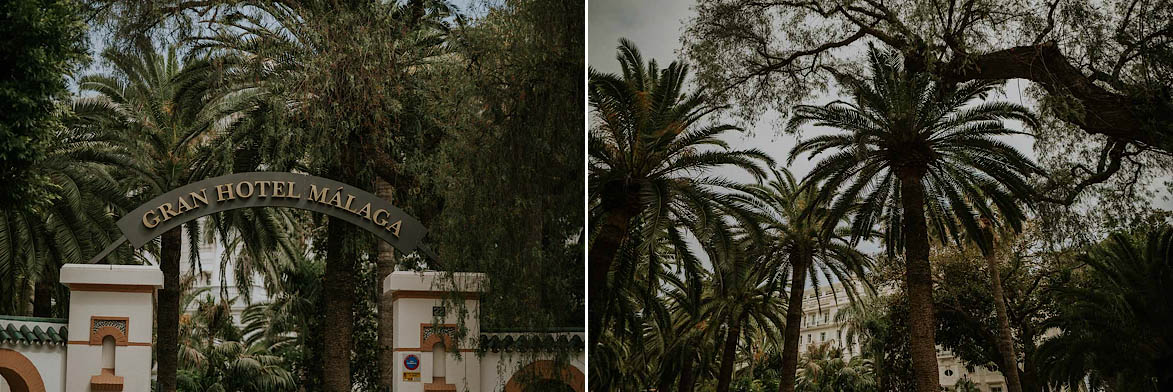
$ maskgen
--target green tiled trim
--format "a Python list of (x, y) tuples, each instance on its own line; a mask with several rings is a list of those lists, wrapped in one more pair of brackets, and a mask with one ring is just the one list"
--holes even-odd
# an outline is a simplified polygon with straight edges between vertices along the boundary
[(41, 326), (34, 326), (30, 329), (28, 325), (23, 325), (18, 328), (12, 323), (0, 324), (0, 342), (22, 344), (39, 344), (62, 345), (66, 344), (66, 339), (68, 335), (67, 327), (63, 326), (57, 327), (48, 327), (42, 330)]
[(483, 352), (489, 351), (494, 352), (526, 352), (530, 351), (539, 352), (580, 352), (584, 350), (585, 344), (580, 336), (554, 335), (546, 333), (532, 333), (519, 336), (515, 339), (511, 336), (498, 336), (480, 335), (478, 349)]

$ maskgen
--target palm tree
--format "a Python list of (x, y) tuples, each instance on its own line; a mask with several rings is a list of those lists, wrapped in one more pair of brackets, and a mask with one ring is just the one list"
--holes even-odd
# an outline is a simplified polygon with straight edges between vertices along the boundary
[(985, 230), (982, 234), (982, 241), (978, 241), (981, 246), (985, 261), (990, 272), (991, 286), (998, 324), (998, 335), (997, 344), (999, 353), (1002, 357), (1003, 363), (1000, 368), (1006, 380), (1008, 392), (1022, 392), (1022, 386), (1018, 371), (1018, 361), (1014, 346), (1014, 342), (1009, 323), (1009, 318), (1006, 299), (1004, 294), (1000, 269), (997, 257), (996, 234), (993, 220), (988, 217), (982, 217), (980, 223)]
[[(829, 198), (836, 191), (839, 198), (831, 204), (828, 222), (837, 222), (839, 217), (853, 211), (852, 229), (856, 237), (871, 231), (872, 223), (883, 219), (885, 244), (890, 255), (903, 248), (906, 290), (909, 296), (911, 355), (919, 392), (935, 391), (939, 388), (934, 333), (931, 268), (928, 260), (930, 227), (944, 243), (948, 237), (958, 241), (964, 233), (981, 233), (975, 216), (994, 216), (987, 206), (974, 200), (993, 200), (994, 207), (1015, 228), (1022, 214), (1012, 199), (1025, 199), (1032, 191), (1026, 177), (1038, 170), (1028, 158), (995, 137), (1016, 133), (1004, 126), (1003, 119), (1018, 120), (1031, 127), (1038, 123), (1025, 107), (1005, 102), (976, 102), (990, 95), (997, 85), (987, 80), (951, 85), (934, 82), (930, 76), (903, 71), (897, 53), (885, 53), (872, 48), (869, 52), (870, 80), (860, 81), (844, 76), (842, 84), (850, 90), (852, 102), (836, 101), (823, 106), (797, 106), (788, 128), (793, 131), (808, 123), (836, 128), (846, 132), (812, 137), (795, 145), (790, 160), (807, 151), (813, 156), (833, 151), (808, 173), (807, 184), (822, 184), (818, 198)], [(852, 211), (859, 200), (863, 203)]]
[(869, 258), (855, 248), (846, 236), (850, 233), (850, 228), (837, 226), (838, 222), (829, 221), (829, 198), (820, 199), (815, 186), (801, 187), (789, 170), (781, 169), (775, 173), (775, 179), (766, 184), (743, 186), (744, 194), (734, 196), (737, 201), (758, 212), (757, 220), (765, 226), (764, 242), (759, 245), (765, 253), (768, 261), (780, 268), (784, 267), (790, 271), (790, 287), (783, 347), (779, 391), (794, 392), (805, 287), (808, 276), (817, 292), (820, 280), (844, 282), (848, 298), (855, 298), (854, 286), (848, 283), (863, 275), (870, 263)]
[[(222, 59), (225, 96), (254, 91), (263, 92), (249, 107), (262, 108), (283, 121), (284, 129), (265, 131), (257, 140), (265, 145), (279, 146), (284, 150), (266, 158), (285, 163), (302, 163), (307, 171), (371, 189), (377, 178), (400, 185), (415, 182), (405, 158), (417, 146), (422, 127), (413, 127), (420, 107), (427, 103), (418, 94), (431, 66), (451, 50), (446, 43), (450, 12), (446, 1), (358, 2), (341, 7), (335, 2), (310, 1), (302, 2), (273, 1), (237, 3), (251, 12), (227, 12), (209, 21), (210, 33), (194, 39), (197, 50)], [(350, 352), (353, 330), (350, 309), (353, 302), (355, 261), (359, 258), (357, 245), (345, 242), (356, 236), (348, 223), (328, 217), (325, 283), (325, 317), (334, 328), (325, 329), (325, 354), (322, 359), (327, 391), (350, 391)], [(382, 317), (380, 324), (383, 363), (391, 362), (389, 317)], [(385, 246), (380, 252), (381, 271), (386, 272), (394, 259)], [(387, 187), (379, 197), (389, 198)]]
[[(56, 275), (63, 264), (84, 262), (113, 242), (112, 233), (117, 233), (116, 216), (129, 207), (124, 190), (110, 172), (127, 158), (110, 139), (88, 128), (74, 113), (86, 111), (75, 103), (66, 128), (61, 129), (50, 139), (45, 158), (36, 162), (30, 169), (30, 175), (46, 178), (51, 187), (43, 190), (41, 204), (0, 206), (0, 294), (11, 300), (0, 304), (0, 314), (27, 314), (27, 305), (32, 303), (32, 315), (42, 317), (63, 316), (66, 291), (58, 284)], [(129, 253), (121, 250), (109, 256), (111, 260), (129, 260)], [(52, 297), (58, 298), (58, 308), (52, 309)]]
[(180, 342), (180, 360), (182, 364), (177, 383), (182, 391), (237, 391), (264, 392), (293, 391), (295, 386), (294, 379), (280, 356), (273, 355), (270, 346), (244, 340), (241, 331), (233, 323), (230, 306), (236, 298), (218, 300), (209, 294), (207, 288), (191, 289), (195, 275), (188, 275), (183, 283), (184, 289), (183, 308), (191, 311), (181, 317)]
[[(590, 131), (588, 144), (591, 242), (588, 257), (590, 274), (588, 296), (594, 301), (604, 300), (613, 263), (634, 227), (639, 227), (643, 243), (654, 244), (658, 235), (675, 220), (689, 220), (688, 228), (701, 228), (718, 224), (717, 202), (722, 197), (713, 190), (731, 185), (720, 179), (696, 175), (710, 168), (726, 166), (742, 168), (760, 179), (766, 175), (757, 162), (773, 163), (770, 158), (758, 150), (732, 150), (717, 137), (726, 132), (742, 130), (728, 124), (702, 125), (698, 123), (717, 109), (706, 104), (708, 97), (703, 90), (686, 94), (683, 89), (688, 70), (686, 65), (676, 61), (661, 71), (654, 60), (644, 64), (642, 56), (632, 42), (622, 39), (618, 48), (622, 75), (606, 74), (591, 70), (588, 94), (597, 121)], [(607, 306), (602, 302), (591, 306), (589, 330), (601, 331)], [(600, 334), (591, 334), (590, 347), (594, 347)], [(638, 216), (642, 225), (631, 225)]]
[(770, 336), (776, 336), (776, 331), (783, 328), (785, 322), (781, 316), (786, 313), (786, 307), (777, 293), (782, 291), (785, 281), (770, 264), (760, 262), (746, 252), (748, 243), (743, 239), (729, 247), (711, 245), (722, 241), (710, 241), (705, 247), (713, 267), (713, 273), (707, 280), (707, 287), (703, 295), (702, 312), (716, 330), (708, 335), (717, 337), (721, 353), (716, 392), (728, 392), (737, 358), (736, 349), (744, 331), (748, 329), (763, 329), (774, 331)]
[[(100, 128), (103, 136), (118, 144), (127, 160), (120, 162), (120, 168), (126, 175), (122, 182), (136, 199), (143, 201), (213, 172), (200, 162), (206, 162), (207, 146), (231, 130), (238, 117), (222, 108), (218, 101), (206, 99), (206, 59), (194, 59), (183, 65), (173, 46), (165, 53), (157, 53), (149, 43), (141, 43), (133, 53), (109, 49), (103, 55), (113, 66), (113, 73), (85, 75), (79, 79), (79, 89), (97, 94), (77, 99), (89, 110), (81, 113)], [(191, 221), (183, 226), (164, 233), (156, 255), (164, 276), (164, 288), (158, 293), (158, 381), (160, 391), (174, 391), (178, 362), (178, 338), (181, 292), (178, 287), (182, 236), (186, 231), (190, 245), (199, 243), (200, 221)], [(272, 209), (261, 209), (248, 212), (235, 212), (219, 219), (226, 240), (233, 231), (254, 240), (243, 243), (254, 260), (273, 260), (270, 248), (289, 253), (292, 248), (281, 232), (283, 228)], [(189, 261), (198, 269), (198, 247), (190, 246)]]
[(1044, 340), (1038, 352), (1044, 359), (1044, 372), (1052, 385), (1064, 385), (1075, 391), (1089, 381), (1092, 387), (1086, 390), (1169, 391), (1173, 385), (1173, 329), (1167, 327), (1173, 318), (1173, 308), (1169, 304), (1169, 298), (1173, 298), (1173, 227), (1163, 224), (1136, 235), (1118, 232), (1078, 257), (1087, 267), (1080, 271), (1084, 281), (1061, 292), (1060, 297), (1067, 304), (1044, 326), (1061, 330), (1060, 335)]
[(877, 391), (877, 384), (872, 367), (871, 360), (862, 356), (855, 356), (849, 359), (845, 359), (841, 348), (832, 347), (830, 342), (824, 342), (817, 345), (812, 344), (802, 358), (797, 384), (800, 391), (807, 392), (854, 392)]

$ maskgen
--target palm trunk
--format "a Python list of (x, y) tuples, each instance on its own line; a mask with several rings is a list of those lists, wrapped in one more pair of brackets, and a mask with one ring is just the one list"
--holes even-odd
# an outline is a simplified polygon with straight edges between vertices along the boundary
[(739, 316), (733, 319), (724, 343), (721, 364), (716, 392), (728, 392), (731, 382), (736, 354), (736, 348), (741, 330), (742, 317)]
[(924, 208), (925, 198), (922, 180), (923, 171), (911, 174), (900, 175), (901, 197), (903, 216), (903, 239), (905, 243), (905, 258), (906, 266), (905, 277), (909, 306), (910, 354), (917, 392), (939, 392), (938, 365), (935, 344), (935, 324), (932, 297), (933, 293), (927, 226)]
[[(384, 297), (387, 289), (384, 285), (384, 280), (396, 269), (396, 261), (394, 249), (391, 245), (383, 241), (377, 241), (377, 284), (379, 301), (377, 305), (378, 313), (379, 365), (379, 390), (389, 392), (393, 390), (395, 365), (393, 331), (393, 306), (390, 296)], [(376, 178), (376, 196), (389, 202), (393, 201), (393, 187), (381, 178)]]
[(54, 290), (55, 282), (48, 279), (47, 274), (42, 274), (35, 283), (34, 290), (33, 316), (38, 317), (52, 317), (52, 295)]
[(596, 345), (599, 337), (602, 333), (606, 286), (608, 272), (622, 242), (626, 237), (631, 219), (637, 215), (639, 211), (638, 189), (615, 189), (610, 196), (605, 196), (604, 207), (612, 207), (605, 209), (604, 221), (602, 226), (591, 242), (589, 253), (589, 265), (588, 300), (592, 302), (589, 307), (590, 324), (588, 329), (589, 339), (589, 349), (593, 349)]
[(991, 232), (989, 250), (985, 256), (991, 276), (991, 282), (997, 317), (999, 326), (998, 349), (1002, 357), (1002, 364), (1001, 369), (1006, 381), (1008, 392), (1022, 392), (1022, 385), (1019, 377), (1017, 359), (1014, 349), (1012, 336), (1009, 324), (1008, 315), (1002, 284), (994, 247), (994, 238)]
[(157, 390), (161, 392), (176, 392), (176, 382), (178, 359), (178, 335), (180, 311), (179, 306), (182, 293), (180, 287), (180, 265), (182, 234), (182, 228), (175, 228), (161, 235), (160, 266), (164, 278), (163, 287), (158, 293), (158, 313), (156, 317), (157, 327)]
[(789, 296), (783, 341), (782, 366), (778, 392), (794, 392), (795, 390), (801, 322), (803, 314), (803, 304), (806, 272), (812, 260), (812, 256), (809, 251), (801, 250), (797, 256), (797, 264), (793, 266), (791, 290)]
[(347, 229), (345, 221), (331, 217), (328, 222), (326, 267), (323, 280), (324, 308), (324, 325), (329, 326), (323, 330), (323, 390), (329, 392), (351, 392), (350, 356), (352, 344), (353, 324), (352, 310), (354, 293), (354, 270), (356, 258), (352, 249), (345, 249), (346, 236), (354, 234)]
[(678, 385), (678, 392), (693, 392), (695, 381), (694, 371), (695, 361), (690, 354), (684, 359), (683, 367)]

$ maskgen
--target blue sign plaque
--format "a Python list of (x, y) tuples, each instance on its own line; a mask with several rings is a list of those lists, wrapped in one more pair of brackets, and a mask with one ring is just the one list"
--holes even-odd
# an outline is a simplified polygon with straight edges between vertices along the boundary
[(419, 366), (419, 357), (413, 354), (409, 354), (404, 359), (404, 365), (407, 370), (416, 370)]

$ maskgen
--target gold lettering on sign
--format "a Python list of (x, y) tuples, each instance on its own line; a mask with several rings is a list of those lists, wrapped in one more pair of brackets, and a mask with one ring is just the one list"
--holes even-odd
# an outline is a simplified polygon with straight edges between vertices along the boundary
[[(192, 209), (191, 205), (187, 203), (187, 202), (182, 196), (180, 196), (177, 203), (178, 205), (177, 211), (179, 215), (180, 214)], [(198, 208), (198, 203), (197, 206)]]
[(168, 221), (171, 217), (179, 215), (173, 208), (171, 203), (164, 203), (158, 207), (160, 214), (163, 218), (164, 221)]
[(385, 218), (380, 218), (380, 213), (386, 215), (390, 215), (388, 211), (384, 209), (379, 209), (374, 212), (373, 218), (373, 222), (378, 225), (382, 226), (386, 226), (389, 221)]
[(215, 186), (218, 194), (217, 201), (222, 201), (235, 199), (233, 192), (233, 188), (231, 182), (226, 184), (222, 184)]
[(320, 192), (315, 184), (311, 184), (310, 195), (310, 199), (321, 204), (325, 204), (329, 192), (329, 188), (322, 188)]
[(356, 212), (356, 214), (361, 216), (365, 219), (369, 221), (373, 220), (372, 219), (371, 214), (370, 208), (371, 210), (371, 205), (370, 203), (366, 203), (363, 207)]
[(200, 193), (198, 194), (194, 192), (190, 192), (189, 195), (192, 199), (192, 203), (195, 204), (195, 208), (199, 208), (200, 206), (196, 201), (202, 202), (205, 206), (209, 204), (208, 199), (206, 193), (206, 188), (204, 188), (199, 190)]
[(258, 196), (263, 197), (267, 197), (266, 190), (266, 186), (272, 183), (269, 181), (256, 181), (255, 183), (258, 187), (259, 188), (259, 192)]
[(399, 237), (400, 229), (402, 225), (402, 220), (399, 220), (389, 226), (387, 226), (387, 230), (392, 232), (393, 235), (398, 238)]
[[(253, 183), (247, 182), (241, 182), (236, 184), (236, 193), (239, 197), (244, 198), (248, 198), (252, 196), (253, 192)], [(242, 191), (243, 186), (247, 186), (247, 194), (243, 189)]]
[(144, 213), (142, 220), (145, 227), (149, 228), (153, 228), (157, 226), (159, 222), (159, 218), (156, 216), (154, 216), (155, 212), (154, 210), (149, 210)]
[(287, 182), (288, 186), (288, 197), (291, 198), (301, 198), (301, 194), (295, 194), (295, 182), (289, 181), (291, 182)]
[(342, 208), (341, 199), (340, 197), (342, 188), (340, 187), (334, 194), (334, 195), (327, 204), (332, 204), (336, 207), (338, 208)]
[(286, 183), (278, 181), (272, 181), (272, 196), (276, 198), (283, 198), (287, 196), (284, 193), (284, 189), (283, 187)]

